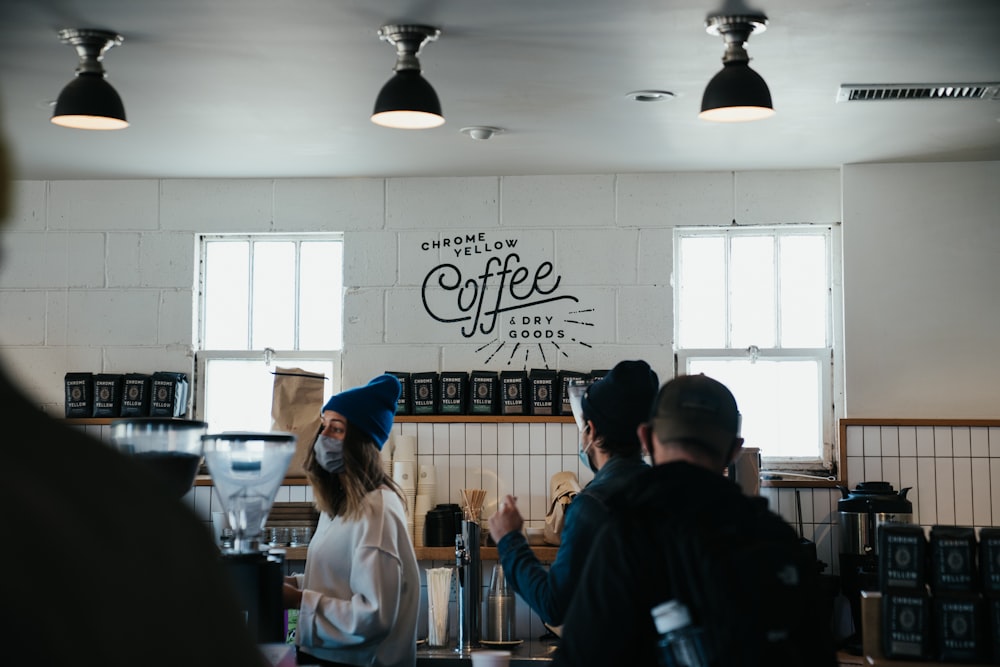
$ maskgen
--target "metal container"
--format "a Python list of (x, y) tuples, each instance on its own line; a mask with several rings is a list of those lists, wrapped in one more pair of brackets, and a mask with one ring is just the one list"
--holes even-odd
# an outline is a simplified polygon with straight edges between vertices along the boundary
[(838, 486), (843, 496), (838, 502), (838, 511), (841, 533), (841, 547), (839, 558), (841, 588), (850, 605), (855, 632), (844, 644), (847, 650), (860, 656), (863, 644), (860, 594), (861, 590), (878, 590), (879, 564), (878, 552), (879, 530), (884, 524), (895, 523), (906, 524), (912, 522), (912, 503), (905, 498), (909, 486), (896, 493), (890, 483), (882, 481), (859, 483), (853, 492), (842, 486)]
[(842, 493), (842, 497), (838, 502), (838, 512), (841, 531), (841, 554), (863, 555), (878, 554), (878, 528), (887, 522), (912, 523), (912, 503), (905, 497), (911, 486), (896, 492), (890, 483), (882, 481), (860, 482), (852, 492), (847, 487), (838, 486)]
[(455, 536), (456, 554), (456, 569), (458, 576), (459, 591), (458, 596), (458, 638), (456, 652), (468, 653), (479, 643), (481, 626), (482, 600), (482, 578), (480, 553), (481, 529), (477, 522), (463, 519), (461, 532)]

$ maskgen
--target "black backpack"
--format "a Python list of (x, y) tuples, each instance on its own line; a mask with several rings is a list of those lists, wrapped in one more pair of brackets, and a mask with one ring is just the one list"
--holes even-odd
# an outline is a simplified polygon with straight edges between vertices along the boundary
[(713, 667), (819, 667), (836, 664), (828, 619), (823, 620), (817, 562), (787, 523), (762, 508), (752, 521), (741, 520), (719, 526), (718, 520), (691, 513), (683, 517), (633, 516), (629, 532), (642, 536), (633, 553), (641, 554), (652, 581), (647, 602), (650, 609), (669, 599), (677, 599), (688, 607), (694, 624), (703, 628)]

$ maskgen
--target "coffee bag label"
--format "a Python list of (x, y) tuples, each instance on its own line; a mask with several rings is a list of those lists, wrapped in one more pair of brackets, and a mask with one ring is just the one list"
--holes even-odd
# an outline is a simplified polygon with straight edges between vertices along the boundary
[(414, 414), (434, 414), (437, 410), (437, 404), (435, 387), (438, 379), (437, 373), (419, 373), (413, 375), (411, 379), (413, 391), (413, 410)]

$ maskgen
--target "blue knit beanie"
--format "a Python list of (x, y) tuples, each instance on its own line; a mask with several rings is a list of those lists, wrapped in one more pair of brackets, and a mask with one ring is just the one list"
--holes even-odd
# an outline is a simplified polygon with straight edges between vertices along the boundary
[(397, 402), (401, 393), (401, 385), (396, 375), (384, 374), (371, 380), (367, 385), (346, 390), (331, 397), (323, 407), (323, 411), (334, 411), (344, 416), (350, 424), (370, 436), (380, 451), (388, 438), (393, 424)]

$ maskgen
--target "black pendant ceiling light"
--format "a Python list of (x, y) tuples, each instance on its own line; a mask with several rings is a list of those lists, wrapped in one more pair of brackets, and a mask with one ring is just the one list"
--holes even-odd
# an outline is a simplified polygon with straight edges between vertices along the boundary
[(57, 99), (51, 122), (64, 127), (93, 130), (113, 130), (128, 127), (123, 104), (119, 95), (107, 80), (101, 62), (106, 51), (124, 41), (122, 36), (110, 31), (87, 29), (63, 29), (58, 34), (61, 41), (75, 47), (80, 59), (75, 78), (64, 87)]
[(391, 25), (383, 25), (378, 32), (379, 38), (394, 45), (397, 51), (397, 60), (393, 69), (395, 73), (379, 92), (371, 118), (372, 122), (385, 127), (408, 129), (426, 129), (440, 126), (445, 122), (438, 97), (433, 88), (422, 76), (418, 55), (424, 43), (438, 38), (440, 31), (436, 28), (420, 25)]
[(749, 57), (744, 46), (752, 33), (765, 31), (768, 19), (764, 14), (734, 15), (712, 14), (706, 20), (706, 31), (710, 34), (723, 36), (726, 48), (723, 58), (723, 69), (714, 76), (705, 88), (699, 118), (717, 122), (739, 122), (765, 119), (775, 114), (768, 85), (759, 74), (749, 67)]

